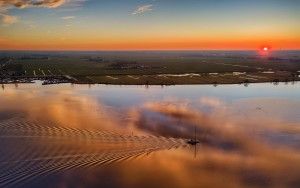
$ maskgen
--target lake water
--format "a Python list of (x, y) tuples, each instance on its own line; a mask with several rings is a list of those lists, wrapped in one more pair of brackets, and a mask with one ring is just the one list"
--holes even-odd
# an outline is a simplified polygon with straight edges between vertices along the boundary
[[(87, 85), (74, 85), (70, 84), (43, 86), (38, 82), (34, 84), (2, 85), (0, 92), (0, 187), (39, 187), (54, 188), (79, 187), (83, 188), (116, 187), (150, 187), (273, 187), (300, 187), (300, 83), (274, 85), (270, 83), (243, 85), (221, 85), (216, 87), (209, 85), (192, 85), (163, 87)], [(201, 141), (196, 147), (187, 144), (188, 139), (194, 138), (195, 128), (197, 138)]]

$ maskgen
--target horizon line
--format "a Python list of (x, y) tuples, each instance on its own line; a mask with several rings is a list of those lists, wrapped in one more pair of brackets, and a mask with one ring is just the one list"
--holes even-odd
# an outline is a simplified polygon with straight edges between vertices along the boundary
[[(51, 49), (0, 49), (0, 51), (6, 51), (6, 52), (10, 51), (29, 52), (33, 51), (38, 52), (137, 52), (150, 51), (148, 52), (154, 51), (152, 52), (159, 51), (260, 51), (260, 49), (92, 49), (88, 50), (84, 49), (57, 49), (59, 50)], [(300, 47), (299, 49), (295, 49), (291, 48), (293, 49), (271, 49), (270, 52), (275, 51), (300, 51)]]

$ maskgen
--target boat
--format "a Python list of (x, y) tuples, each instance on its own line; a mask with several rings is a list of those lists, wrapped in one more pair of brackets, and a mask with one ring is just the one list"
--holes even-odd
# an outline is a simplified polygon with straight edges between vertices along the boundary
[(187, 144), (192, 145), (196, 145), (200, 143), (200, 142), (201, 141), (197, 140), (196, 133), (196, 127), (195, 125), (195, 130), (194, 139), (191, 139), (187, 141)]

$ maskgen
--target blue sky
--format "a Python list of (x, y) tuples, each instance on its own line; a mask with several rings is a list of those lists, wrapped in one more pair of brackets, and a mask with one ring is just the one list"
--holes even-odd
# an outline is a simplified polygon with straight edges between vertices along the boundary
[[(0, 42), (8, 48), (24, 48), (20, 45), (32, 41), (32, 48), (48, 48), (54, 48), (54, 42), (58, 40), (63, 43), (58, 48), (72, 48), (73, 44), (87, 49), (89, 44), (92, 49), (107, 49), (128, 48), (137, 49), (144, 48), (191, 49), (214, 48), (236, 48), (253, 48), (259, 45), (273, 45), (277, 47), (298, 48), (300, 39), (300, 1), (293, 0), (187, 0), (81, 0), (0, 0)], [(245, 40), (247, 44), (243, 45), (241, 40)], [(14, 43), (19, 43), (19, 47)]]

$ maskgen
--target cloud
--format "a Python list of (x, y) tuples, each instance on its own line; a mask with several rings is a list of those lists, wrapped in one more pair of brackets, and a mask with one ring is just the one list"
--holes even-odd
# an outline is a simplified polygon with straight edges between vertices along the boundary
[(5, 14), (0, 14), (0, 16), (3, 18), (1, 20), (4, 25), (8, 25), (13, 24), (17, 22), (18, 22), (18, 17)]
[(64, 16), (66, 17), (60, 17), (64, 20), (68, 20), (73, 19), (76, 17), (74, 16)]
[(0, 0), (0, 7), (14, 7), (19, 8), (36, 7), (54, 8), (56, 8), (62, 5), (68, 1), (64, 0)]
[(132, 15), (136, 15), (146, 13), (144, 12), (149, 12), (153, 10), (153, 5), (151, 4), (146, 5), (138, 6), (132, 13)]
[[(9, 15), (9, 11), (15, 8), (19, 9), (32, 8), (36, 7), (37, 8), (47, 8), (52, 9), (62, 7), (72, 8), (76, 8), (80, 7), (82, 3), (86, 1), (87, 0), (0, 0), (0, 15), (2, 18), (2, 22), (7, 25), (8, 24), (16, 23), (19, 19), (15, 16), (13, 16)], [(64, 19), (71, 19), (76, 18), (72, 16), (68, 16), (66, 17), (61, 18)]]
[(144, 105), (145, 108), (150, 110), (158, 112), (168, 116), (180, 118), (191, 119), (195, 117), (197, 115), (191, 111), (187, 103), (183, 102), (181, 102), (179, 106), (171, 102), (163, 102), (157, 103), (153, 102), (149, 102)]
[(203, 97), (201, 98), (200, 99), (200, 104), (204, 106), (215, 108), (220, 107), (223, 105), (224, 105), (222, 101), (220, 99), (212, 97)]

